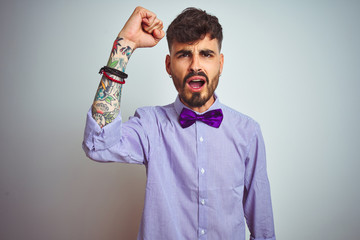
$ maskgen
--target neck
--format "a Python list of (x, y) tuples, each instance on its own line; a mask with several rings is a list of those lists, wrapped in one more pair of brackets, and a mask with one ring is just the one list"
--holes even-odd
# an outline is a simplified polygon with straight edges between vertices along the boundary
[(212, 106), (215, 101), (215, 99), (214, 94), (205, 104), (199, 107), (197, 107), (191, 106), (187, 104), (180, 98), (180, 101), (186, 106), (192, 110), (199, 113), (202, 113), (206, 111)]

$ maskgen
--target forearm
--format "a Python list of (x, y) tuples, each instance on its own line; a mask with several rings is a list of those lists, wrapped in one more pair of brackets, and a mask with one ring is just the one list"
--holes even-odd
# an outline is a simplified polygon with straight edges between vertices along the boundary
[[(112, 81), (108, 79), (103, 75), (96, 93), (92, 107), (92, 115), (96, 122), (102, 127), (112, 122), (118, 115), (120, 111), (120, 102), (121, 98), (122, 84)], [(132, 53), (134, 48), (132, 43), (123, 38), (118, 36), (114, 42), (110, 56), (108, 61), (107, 66), (124, 72), (126, 68), (127, 64)], [(113, 78), (117, 80), (122, 80), (118, 77), (113, 75), (109, 75)]]
[(275, 240), (275, 235), (273, 213), (271, 200), (270, 185), (267, 173), (266, 164), (266, 153), (264, 141), (260, 127), (257, 123), (255, 126), (255, 133), (249, 144), (248, 153), (245, 164), (245, 175), (244, 179), (245, 185), (243, 203), (244, 213), (251, 235), (251, 240)]
[[(124, 72), (129, 59), (135, 48), (151, 47), (155, 46), (164, 36), (163, 25), (162, 21), (155, 16), (157, 15), (146, 9), (141, 7), (137, 7), (126, 23), (124, 27), (123, 27), (114, 43), (107, 66)], [(120, 111), (120, 104), (122, 85), (116, 82), (110, 80), (105, 76), (103, 76), (100, 82), (93, 104), (92, 111), (92, 116), (101, 128), (112, 122), (118, 115)], [(110, 77), (116, 80), (121, 80), (112, 74)]]

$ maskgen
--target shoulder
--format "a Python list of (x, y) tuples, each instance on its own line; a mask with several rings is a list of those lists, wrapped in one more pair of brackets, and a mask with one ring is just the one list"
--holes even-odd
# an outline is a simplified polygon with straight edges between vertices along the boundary
[(225, 105), (222, 105), (222, 108), (224, 116), (223, 122), (224, 121), (226, 127), (227, 131), (231, 131), (231, 135), (232, 134), (239, 137), (244, 140), (247, 144), (246, 145), (250, 144), (253, 140), (260, 136), (262, 136), (261, 129), (259, 123), (251, 117)]
[(232, 108), (226, 105), (222, 104), (221, 106), (224, 116), (224, 120), (227, 119), (227, 121), (228, 121), (236, 126), (240, 126), (248, 128), (254, 128), (259, 128), (259, 125), (257, 121), (256, 121), (251, 117)]
[(137, 117), (146, 119), (150, 121), (165, 122), (162, 120), (176, 118), (176, 112), (174, 107), (174, 103), (163, 106), (147, 106), (139, 108), (136, 111), (134, 117)]
[(236, 139), (243, 139), (244, 143), (248, 148), (255, 139), (262, 139), (262, 135), (261, 130), (259, 123), (249, 116), (231, 108), (227, 106), (223, 105), (222, 108), (224, 116), (224, 120), (223, 120), (226, 125), (226, 129), (239, 138)]

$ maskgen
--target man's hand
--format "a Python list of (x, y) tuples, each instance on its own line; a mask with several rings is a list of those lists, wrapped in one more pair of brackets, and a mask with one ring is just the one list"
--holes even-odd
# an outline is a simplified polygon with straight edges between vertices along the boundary
[(157, 18), (154, 13), (146, 9), (141, 7), (137, 7), (132, 14), (121, 31), (118, 36), (127, 40), (130, 41), (133, 49), (147, 47), (153, 47), (165, 36), (165, 32), (161, 29), (163, 29), (163, 24), (161, 20)]

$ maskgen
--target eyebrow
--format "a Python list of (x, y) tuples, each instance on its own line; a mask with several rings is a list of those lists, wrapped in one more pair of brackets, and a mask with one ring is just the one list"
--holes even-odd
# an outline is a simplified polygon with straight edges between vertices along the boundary
[(211, 55), (215, 54), (215, 52), (209, 49), (204, 49), (206, 50), (201, 50), (200, 53), (203, 54), (211, 54)]
[[(185, 54), (192, 54), (192, 51), (191, 50), (187, 50), (183, 49), (178, 51), (174, 54), (176, 55)], [(214, 54), (216, 53), (212, 50), (208, 49), (203, 49), (205, 50), (200, 50), (200, 53), (203, 54)]]
[(176, 55), (185, 54), (192, 54), (192, 51), (188, 50), (185, 50), (183, 49), (178, 51), (174, 54)]

